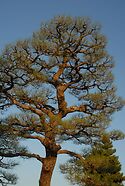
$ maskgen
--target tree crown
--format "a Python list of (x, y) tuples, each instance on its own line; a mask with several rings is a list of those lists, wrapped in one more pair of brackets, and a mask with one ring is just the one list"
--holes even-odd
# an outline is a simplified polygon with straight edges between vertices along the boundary
[[(8, 45), (2, 55), (0, 61), (0, 84), (1, 100), (0, 108), (3, 109), (16, 105), (20, 111), (24, 111), (23, 116), (19, 116), (8, 118), (7, 122), (14, 127), (14, 131), (19, 135), (27, 138), (37, 133), (45, 136), (47, 132), (52, 128), (52, 135), (56, 137), (59, 141), (63, 136), (63, 139), (77, 139), (85, 142), (89, 137), (87, 136), (95, 136), (97, 132), (101, 133), (101, 130), (107, 126), (111, 118), (112, 113), (119, 109), (123, 106), (123, 102), (120, 98), (116, 96), (116, 92), (113, 81), (112, 69), (114, 65), (112, 57), (108, 55), (106, 48), (107, 41), (105, 37), (101, 34), (99, 26), (95, 25), (88, 19), (80, 17), (75, 18), (64, 16), (57, 16), (49, 22), (43, 24), (38, 32), (34, 33), (32, 38), (28, 40), (20, 41), (13, 45)], [(73, 113), (78, 114), (70, 118), (72, 119), (66, 119), (66, 116)]]

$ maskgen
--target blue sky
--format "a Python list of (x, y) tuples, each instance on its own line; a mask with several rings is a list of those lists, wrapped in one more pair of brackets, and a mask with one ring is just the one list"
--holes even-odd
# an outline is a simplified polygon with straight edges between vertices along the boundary
[[(27, 38), (31, 36), (33, 32), (38, 30), (40, 26), (42, 21), (48, 20), (52, 18), (56, 15), (86, 16), (90, 17), (93, 21), (98, 22), (102, 25), (102, 32), (107, 36), (108, 42), (108, 50), (111, 55), (114, 56), (115, 64), (114, 72), (118, 95), (122, 96), (125, 100), (125, 77), (124, 79), (125, 71), (125, 49), (124, 45), (125, 41), (125, 0), (20, 0), (0, 0), (0, 46), (1, 52), (6, 44), (14, 42), (17, 40)], [(38, 185), (38, 179), (40, 172), (40, 167), (41, 165), (34, 160), (21, 160), (21, 165), (16, 168), (16, 172), (20, 178), (17, 186), (28, 186), (26, 185), (34, 186)], [(112, 124), (113, 128), (120, 129), (125, 132), (125, 108), (123, 110), (113, 116)], [(55, 172), (53, 177), (52, 186), (70, 186), (70, 185), (60, 174), (58, 169), (56, 167)], [(116, 142), (115, 146), (117, 149), (117, 156), (118, 154), (121, 162), (125, 174), (125, 158), (124, 154), (125, 148), (125, 142)], [(39, 149), (39, 144), (36, 143), (33, 147), (35, 151), (41, 152), (41, 149)], [(61, 162), (66, 158), (60, 155), (58, 162)], [(67, 147), (70, 148), (70, 145), (67, 144)], [(30, 142), (30, 146), (32, 146), (32, 142)]]

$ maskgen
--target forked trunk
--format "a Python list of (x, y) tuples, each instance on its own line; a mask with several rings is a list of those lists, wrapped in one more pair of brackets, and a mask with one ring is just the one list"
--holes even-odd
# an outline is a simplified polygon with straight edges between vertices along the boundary
[(42, 169), (39, 182), (39, 186), (50, 186), (51, 182), (52, 175), (56, 162), (57, 157), (53, 156), (55, 157), (52, 156), (48, 156), (50, 157), (46, 157), (43, 161)]

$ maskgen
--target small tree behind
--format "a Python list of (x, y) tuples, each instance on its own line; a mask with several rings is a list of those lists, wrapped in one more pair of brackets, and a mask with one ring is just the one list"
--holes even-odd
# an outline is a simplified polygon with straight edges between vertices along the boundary
[(3, 186), (9, 185), (12, 184), (16, 184), (17, 180), (17, 179), (16, 175), (10, 173), (10, 170), (14, 168), (17, 164), (15, 161), (11, 161), (10, 158), (7, 158), (3, 156), (5, 155), (6, 157), (6, 153), (10, 153), (11, 155), (12, 151), (14, 154), (14, 152), (18, 152), (22, 150), (22, 147), (20, 147), (17, 139), (13, 136), (8, 134), (6, 130), (5, 132), (5, 128), (3, 129), (0, 125), (0, 184)]
[(103, 135), (101, 141), (94, 145), (90, 151), (88, 153), (84, 154), (85, 160), (81, 162), (81, 161), (77, 159), (73, 159), (69, 160), (69, 162), (64, 165), (61, 166), (62, 173), (66, 174), (66, 177), (73, 183), (75, 183), (81, 186), (123, 186), (123, 181), (125, 181), (125, 175), (124, 177), (122, 172), (121, 174), (121, 165), (119, 161), (117, 156), (115, 154), (116, 150), (114, 149), (111, 141), (107, 135)]

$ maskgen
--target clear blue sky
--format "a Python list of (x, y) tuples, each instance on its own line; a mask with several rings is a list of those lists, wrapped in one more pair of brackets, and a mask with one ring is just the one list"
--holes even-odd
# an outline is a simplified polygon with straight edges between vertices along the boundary
[[(108, 40), (108, 50), (110, 54), (114, 57), (116, 63), (114, 71), (116, 84), (118, 89), (118, 94), (124, 98), (125, 98), (125, 49), (124, 45), (125, 41), (125, 0), (0, 0), (0, 45), (1, 51), (5, 45), (9, 43), (14, 42), (19, 39), (27, 38), (31, 36), (33, 31), (38, 30), (42, 21), (48, 20), (52, 18), (53, 16), (58, 15), (84, 16), (88, 16), (94, 21), (101, 23), (102, 27), (102, 32), (107, 36)], [(21, 165), (17, 167), (16, 172), (19, 177), (19, 181), (17, 186), (38, 186), (38, 179), (40, 172), (40, 165), (34, 160), (22, 160)], [(120, 129), (125, 132), (125, 109), (124, 109), (113, 116), (112, 124), (114, 128)], [(121, 162), (124, 173), (125, 173), (125, 158), (124, 154), (125, 148), (125, 142), (116, 142), (115, 146)], [(70, 185), (59, 173), (59, 169), (56, 168), (55, 173), (53, 177), (52, 186), (70, 186)], [(33, 145), (33, 146), (36, 151), (41, 151), (38, 144)], [(62, 159), (66, 158), (62, 156), (58, 160), (62, 163)], [(70, 144), (66, 146), (70, 149)]]

